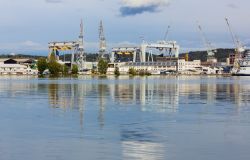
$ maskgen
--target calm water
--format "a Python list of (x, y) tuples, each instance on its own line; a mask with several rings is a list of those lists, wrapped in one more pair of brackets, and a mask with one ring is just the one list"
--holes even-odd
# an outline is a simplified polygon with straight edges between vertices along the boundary
[(250, 160), (250, 77), (158, 77), (139, 77), (135, 78), (123, 77), (118, 78), (112, 77), (105, 78), (81, 77), (77, 79), (39, 79), (35, 77), (1, 77), (0, 78), (0, 160), (80, 160), (84, 159), (105, 160), (133, 159), (142, 160), (220, 160)]

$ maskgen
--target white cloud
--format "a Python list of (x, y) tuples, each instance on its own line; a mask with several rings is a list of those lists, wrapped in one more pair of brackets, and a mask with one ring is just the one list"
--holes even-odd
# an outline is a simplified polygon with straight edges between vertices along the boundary
[(145, 12), (159, 12), (160, 8), (169, 4), (170, 2), (170, 0), (122, 0), (122, 6), (120, 8), (120, 12), (121, 16), (130, 16), (138, 14), (141, 14)]
[(123, 6), (130, 7), (139, 7), (154, 6), (161, 6), (166, 5), (171, 1), (167, 0), (122, 0), (122, 2)]

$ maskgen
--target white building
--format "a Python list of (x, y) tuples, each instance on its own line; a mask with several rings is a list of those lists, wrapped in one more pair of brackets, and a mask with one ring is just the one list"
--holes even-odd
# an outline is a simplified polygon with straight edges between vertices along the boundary
[(139, 72), (147, 72), (153, 74), (159, 74), (162, 72), (172, 72), (177, 70), (177, 65), (175, 61), (170, 61), (168, 62), (139, 62), (115, 63), (110, 63), (109, 66), (107, 73), (109, 74), (113, 74), (115, 70), (115, 68), (118, 68), (120, 73), (123, 74), (128, 74), (129, 69), (132, 68)]
[[(29, 65), (23, 65), (25, 64), (27, 59), (26, 60), (24, 59), (14, 60), (16, 59), (0, 59), (0, 74), (5, 75), (14, 75), (19, 74), (23, 75), (30, 74), (37, 74), (37, 70), (34, 70), (29, 67)], [(27, 62), (28, 64), (28, 61)]]
[(27, 66), (18, 64), (6, 64), (0, 63), (0, 74), (5, 74), (3, 75), (12, 74), (27, 74), (28, 72), (27, 68), (28, 70), (28, 67)]
[(185, 59), (179, 59), (178, 62), (177, 71), (181, 74), (200, 74), (202, 72), (201, 61), (199, 60), (189, 61), (185, 61)]

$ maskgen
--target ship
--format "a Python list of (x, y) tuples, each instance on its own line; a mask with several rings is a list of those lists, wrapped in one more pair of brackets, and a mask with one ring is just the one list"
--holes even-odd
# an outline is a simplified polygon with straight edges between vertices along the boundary
[(238, 68), (235, 73), (232, 74), (235, 76), (250, 76), (250, 51), (248, 51), (250, 50), (246, 51), (244, 55), (238, 62), (239, 67)]

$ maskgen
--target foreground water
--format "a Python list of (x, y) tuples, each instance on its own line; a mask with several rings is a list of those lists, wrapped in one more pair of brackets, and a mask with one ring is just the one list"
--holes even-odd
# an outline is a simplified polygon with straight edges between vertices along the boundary
[(112, 77), (103, 78), (93, 77), (87, 77), (56, 79), (39, 79), (35, 77), (17, 77), (0, 77), (0, 160), (32, 160), (80, 160), (84, 159), (105, 160), (130, 159), (157, 160), (165, 159), (178, 160), (217, 160), (233, 160), (237, 159), (244, 160), (250, 160), (250, 77), (163, 77), (137, 77), (133, 78), (125, 77), (116, 78)]

